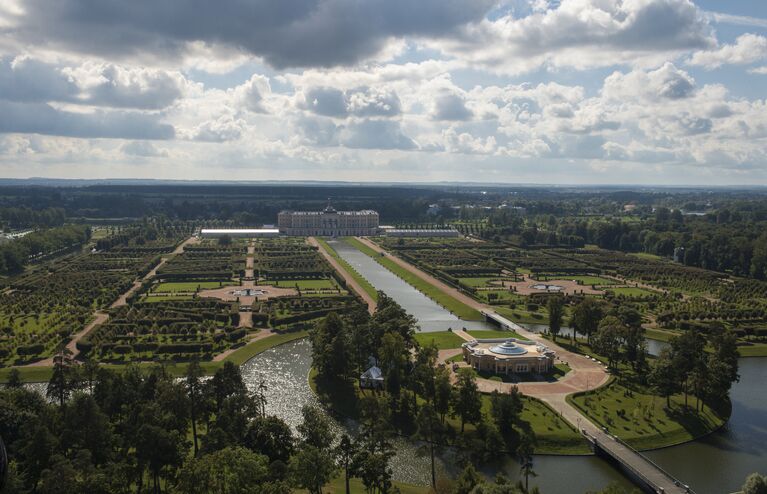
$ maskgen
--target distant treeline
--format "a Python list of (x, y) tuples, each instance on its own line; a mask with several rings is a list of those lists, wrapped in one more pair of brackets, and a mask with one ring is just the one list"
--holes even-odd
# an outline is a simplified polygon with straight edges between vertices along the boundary
[(45, 227), (60, 226), (64, 224), (66, 220), (66, 213), (64, 209), (59, 207), (53, 207), (41, 209), (33, 209), (29, 207), (0, 207), (0, 228), (5, 229), (20, 229), (34, 227)]
[(6, 275), (20, 272), (26, 264), (36, 257), (40, 257), (87, 242), (90, 236), (90, 228), (85, 225), (67, 225), (46, 230), (33, 232), (21, 238), (0, 244), (0, 274)]

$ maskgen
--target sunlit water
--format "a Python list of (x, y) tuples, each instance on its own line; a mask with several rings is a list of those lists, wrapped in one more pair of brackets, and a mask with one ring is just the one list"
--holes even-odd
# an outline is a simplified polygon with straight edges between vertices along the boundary
[(422, 331), (426, 332), (447, 330), (448, 328), (457, 329), (497, 329), (496, 327), (481, 321), (466, 321), (460, 319), (416, 289), (379, 264), (373, 259), (352, 246), (340, 240), (330, 240), (329, 243), (337, 253), (378, 290), (382, 291), (397, 302), (410, 314), (416, 318)]

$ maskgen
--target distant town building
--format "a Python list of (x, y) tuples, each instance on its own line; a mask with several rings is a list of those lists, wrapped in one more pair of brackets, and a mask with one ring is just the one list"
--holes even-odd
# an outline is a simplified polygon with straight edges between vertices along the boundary
[(532, 341), (510, 338), (508, 339), (482, 339), (470, 341), (462, 345), (464, 360), (476, 370), (506, 375), (511, 374), (537, 373), (542, 374), (551, 371), (554, 365), (555, 353), (547, 347)]
[(377, 212), (372, 210), (350, 211), (337, 211), (329, 204), (323, 211), (283, 211), (278, 214), (278, 228), (281, 233), (291, 236), (370, 236), (377, 235), (379, 231), (379, 216)]

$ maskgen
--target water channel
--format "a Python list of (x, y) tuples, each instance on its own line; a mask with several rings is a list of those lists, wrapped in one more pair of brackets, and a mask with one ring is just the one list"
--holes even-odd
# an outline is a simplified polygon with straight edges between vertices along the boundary
[(481, 321), (463, 321), (453, 314), (379, 264), (373, 259), (352, 246), (340, 240), (329, 240), (328, 244), (346, 261), (378, 290), (382, 291), (399, 303), (407, 312), (418, 319), (421, 330), (425, 332), (444, 331), (449, 328), (456, 329), (497, 329), (496, 327)]

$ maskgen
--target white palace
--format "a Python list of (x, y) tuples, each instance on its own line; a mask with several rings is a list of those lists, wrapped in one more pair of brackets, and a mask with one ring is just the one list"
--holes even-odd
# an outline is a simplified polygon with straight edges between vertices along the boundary
[(281, 211), (278, 215), (278, 228), (281, 234), (292, 236), (373, 236), (379, 234), (379, 216), (377, 212), (372, 210), (350, 211), (337, 211), (329, 204), (323, 211)]

